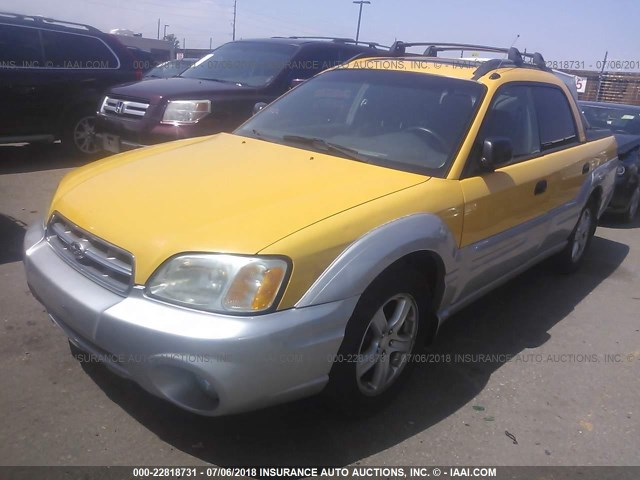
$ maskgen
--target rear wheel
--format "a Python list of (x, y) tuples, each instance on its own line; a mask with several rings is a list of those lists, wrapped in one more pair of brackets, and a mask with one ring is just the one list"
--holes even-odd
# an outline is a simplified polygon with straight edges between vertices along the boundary
[(404, 269), (394, 269), (384, 273), (373, 282), (363, 294), (347, 326), (344, 339), (330, 373), (330, 380), (325, 392), (336, 405), (346, 412), (365, 414), (382, 405), (398, 391), (406, 380), (413, 365), (411, 355), (423, 345), (426, 331), (426, 321), (429, 305), (426, 281), (419, 273)]
[(91, 157), (101, 150), (95, 135), (95, 110), (88, 108), (76, 109), (68, 115), (65, 122), (62, 141), (64, 147), (69, 153), (84, 157)]
[(559, 253), (556, 257), (558, 268), (563, 273), (570, 273), (576, 271), (582, 263), (590, 245), (593, 236), (597, 227), (597, 219), (595, 201), (590, 201), (581, 212), (578, 222), (572, 233), (564, 250)]

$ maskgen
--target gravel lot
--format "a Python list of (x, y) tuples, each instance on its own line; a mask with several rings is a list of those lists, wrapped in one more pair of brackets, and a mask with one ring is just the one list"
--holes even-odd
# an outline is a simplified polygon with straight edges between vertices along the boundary
[[(25, 226), (43, 214), (59, 179), (79, 162), (66, 160), (57, 144), (49, 147), (0, 146), (0, 410), (3, 414), (0, 432), (0, 465), (175, 465), (212, 463), (227, 466), (256, 465), (564, 465), (638, 465), (640, 461), (640, 325), (640, 220), (629, 227), (610, 221), (598, 230), (583, 270), (571, 276), (558, 276), (546, 265), (538, 266), (456, 315), (445, 325), (425, 364), (416, 368), (410, 385), (390, 407), (368, 420), (346, 419), (325, 408), (316, 398), (247, 415), (209, 419), (182, 412), (96, 365), (78, 363), (71, 355), (66, 340), (28, 290), (21, 261), (21, 243)], [(517, 445), (505, 434), (505, 430), (517, 438)]]

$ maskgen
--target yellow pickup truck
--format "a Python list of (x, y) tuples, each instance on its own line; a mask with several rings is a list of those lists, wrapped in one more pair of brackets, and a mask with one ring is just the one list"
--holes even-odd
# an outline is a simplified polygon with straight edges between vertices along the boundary
[[(521, 54), (517, 49), (473, 48), (503, 54), (506, 58), (474, 62), (439, 57), (437, 53), (458, 46), (396, 43), (389, 57), (356, 59), (318, 75), (274, 101), (233, 133), (185, 140), (125, 153), (75, 170), (63, 178), (45, 218), (26, 233), (24, 260), (29, 286), (77, 351), (99, 360), (152, 393), (190, 411), (210, 417), (251, 410), (322, 392), (349, 411), (368, 411), (387, 401), (403, 384), (415, 362), (415, 354), (453, 313), (541, 260), (553, 256), (560, 270), (574, 271), (584, 259), (599, 218), (612, 196), (616, 172), (616, 144), (613, 137), (589, 138), (569, 87), (546, 67), (540, 54)], [(408, 54), (407, 48), (428, 47), (423, 55)]]

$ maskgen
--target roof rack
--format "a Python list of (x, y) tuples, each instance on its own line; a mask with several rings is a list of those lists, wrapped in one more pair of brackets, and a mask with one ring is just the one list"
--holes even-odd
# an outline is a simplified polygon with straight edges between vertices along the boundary
[(8, 17), (15, 20), (28, 21), (33, 22), (36, 24), (44, 24), (66, 28), (80, 29), (91, 32), (101, 32), (100, 30), (92, 26), (84, 24), (54, 19), (37, 15), (25, 15), (8, 12), (0, 12), (0, 19), (3, 17)]
[[(515, 47), (504, 48), (470, 44), (431, 42), (408, 42), (396, 41), (390, 49), (391, 53), (395, 56), (400, 56), (405, 55), (407, 48), (419, 46), (427, 47), (422, 56), (429, 57), (438, 57), (438, 52), (461, 50), (467, 50), (507, 54), (507, 59), (491, 59), (483, 62), (476, 70), (473, 78), (476, 79), (495, 69), (508, 66), (513, 67), (538, 68), (542, 70), (549, 71), (542, 55), (537, 52), (533, 53), (521, 52)], [(525, 63), (525, 59), (531, 60)]]
[(361, 41), (350, 38), (333, 37), (315, 36), (289, 36), (287, 37), (277, 36), (271, 38), (286, 39), (291, 39), (314, 40), (329, 40), (336, 43), (360, 44), (368, 46), (371, 48), (382, 48), (389, 49), (390, 47), (374, 42)]

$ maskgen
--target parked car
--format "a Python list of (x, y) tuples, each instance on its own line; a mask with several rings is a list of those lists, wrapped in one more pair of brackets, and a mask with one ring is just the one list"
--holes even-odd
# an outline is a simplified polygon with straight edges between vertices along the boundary
[(607, 103), (603, 102), (591, 102), (581, 101), (579, 104), (583, 114), (591, 127), (607, 129), (614, 133), (618, 144), (618, 156), (621, 163), (617, 171), (615, 192), (609, 206), (608, 212), (621, 215), (628, 222), (632, 222), (636, 217), (640, 203), (640, 106)]
[(144, 75), (144, 79), (159, 78), (169, 78), (177, 76), (195, 63), (199, 59), (195, 58), (184, 58), (180, 59), (172, 60), (159, 64)]
[(298, 38), (294, 37), (234, 41), (221, 46), (175, 78), (154, 80), (114, 87), (106, 95), (100, 107), (97, 129), (105, 150), (116, 153), (129, 149), (179, 139), (231, 131), (252, 115), (254, 105), (259, 102), (271, 102), (293, 86), (327, 68), (335, 66), (357, 55), (380, 55), (385, 52), (374, 44), (357, 44), (352, 40), (338, 39)]
[(0, 120), (0, 143), (27, 142), (51, 142), (60, 139), (70, 152), (91, 156), (99, 150), (95, 142), (95, 117), (98, 103), (108, 87), (141, 78), (141, 72), (134, 67), (132, 54), (112, 36), (90, 26), (47, 18), (6, 13), (0, 13), (0, 103), (4, 107)]
[[(155, 67), (159, 63), (153, 54), (149, 52), (138, 47), (130, 46), (125, 46), (132, 55), (135, 69), (140, 70), (144, 74), (145, 74)], [(115, 35), (119, 42), (123, 35)]]
[(26, 231), (24, 260), (29, 287), (75, 347), (104, 361), (109, 368), (133, 380), (152, 393), (190, 411), (213, 416), (250, 410), (322, 392), (349, 411), (366, 411), (387, 401), (402, 385), (418, 357), (413, 356), (451, 314), (549, 256), (562, 271), (574, 271), (583, 262), (599, 219), (613, 193), (617, 165), (615, 140), (610, 134), (587, 138), (575, 100), (564, 83), (546, 69), (539, 53), (530, 65), (516, 49), (493, 49), (510, 57), (477, 65), (459, 64), (453, 59), (423, 57), (418, 62), (404, 56), (407, 43), (394, 46), (395, 58), (357, 60), (315, 76), (270, 104), (233, 133), (182, 140), (112, 157), (69, 173), (60, 184), (47, 215)]

